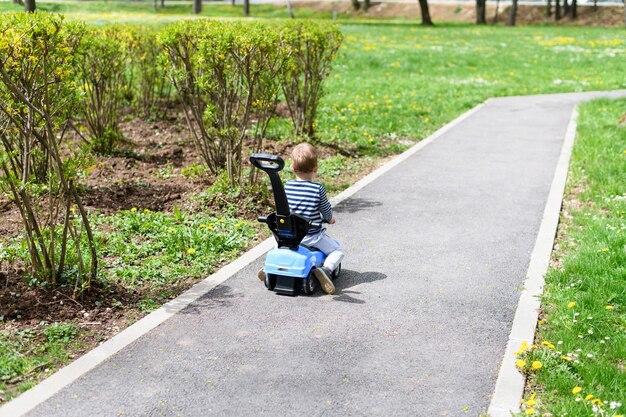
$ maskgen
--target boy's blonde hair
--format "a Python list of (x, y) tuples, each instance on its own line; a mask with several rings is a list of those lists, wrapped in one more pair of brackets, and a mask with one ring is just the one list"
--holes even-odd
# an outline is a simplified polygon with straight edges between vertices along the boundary
[(308, 143), (301, 143), (294, 147), (291, 154), (292, 166), (293, 171), (297, 173), (309, 173), (314, 171), (318, 164), (317, 160), (318, 156), (316, 148)]

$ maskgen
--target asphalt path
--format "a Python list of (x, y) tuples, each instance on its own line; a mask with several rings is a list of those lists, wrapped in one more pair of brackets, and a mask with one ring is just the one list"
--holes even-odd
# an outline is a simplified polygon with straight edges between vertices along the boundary
[(337, 224), (330, 227), (329, 234), (341, 241), (347, 253), (335, 295), (285, 297), (266, 290), (255, 274), (264, 259), (256, 261), (165, 322), (72, 383), (28, 414), (33, 417), (108, 416), (477, 416), (488, 407), (527, 268), (572, 110), (579, 100), (591, 98), (593, 94), (572, 94), (493, 99), (465, 120), (336, 207)]

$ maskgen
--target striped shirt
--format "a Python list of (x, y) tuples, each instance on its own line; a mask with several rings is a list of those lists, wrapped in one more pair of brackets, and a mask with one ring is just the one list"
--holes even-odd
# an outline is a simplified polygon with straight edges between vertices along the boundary
[[(288, 180), (284, 186), (289, 205), (290, 213), (299, 215), (312, 222), (321, 224), (323, 220), (327, 222), (332, 219), (332, 208), (330, 202), (328, 201), (325, 187), (320, 183), (304, 180)], [(314, 235), (322, 230), (321, 226), (319, 227), (312, 226), (308, 231), (308, 235)]]

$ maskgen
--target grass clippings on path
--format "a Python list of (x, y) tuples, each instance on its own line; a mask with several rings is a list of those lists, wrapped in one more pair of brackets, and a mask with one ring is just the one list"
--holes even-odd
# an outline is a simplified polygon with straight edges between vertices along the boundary
[(529, 374), (523, 414), (547, 416), (599, 416), (614, 417), (626, 415), (626, 99), (616, 101), (598, 100), (581, 106), (576, 139), (556, 247), (553, 256), (553, 264), (547, 275), (542, 315), (537, 332), (536, 343), (521, 354), (517, 365)]

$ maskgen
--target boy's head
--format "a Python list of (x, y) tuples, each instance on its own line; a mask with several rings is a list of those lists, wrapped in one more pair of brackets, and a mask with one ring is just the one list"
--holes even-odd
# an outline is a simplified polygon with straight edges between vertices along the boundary
[(301, 143), (294, 147), (291, 154), (292, 164), (292, 170), (297, 174), (303, 174), (312, 173), (317, 170), (317, 151), (314, 146), (308, 143)]

